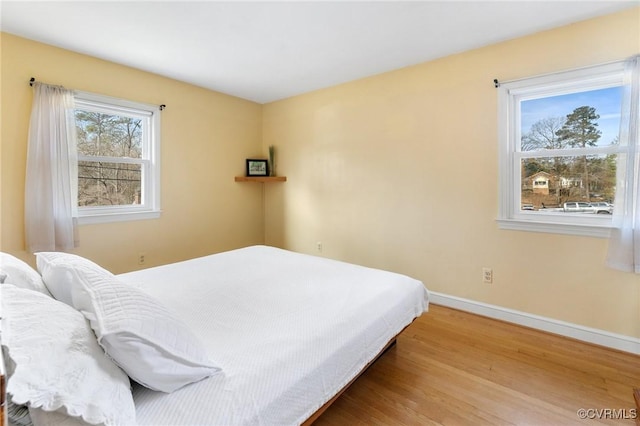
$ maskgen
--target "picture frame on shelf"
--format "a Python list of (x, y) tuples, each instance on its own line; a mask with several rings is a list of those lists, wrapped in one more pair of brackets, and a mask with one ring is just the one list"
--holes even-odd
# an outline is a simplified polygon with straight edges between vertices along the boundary
[(268, 160), (264, 159), (246, 159), (246, 176), (250, 177), (265, 176), (269, 176), (269, 169)]

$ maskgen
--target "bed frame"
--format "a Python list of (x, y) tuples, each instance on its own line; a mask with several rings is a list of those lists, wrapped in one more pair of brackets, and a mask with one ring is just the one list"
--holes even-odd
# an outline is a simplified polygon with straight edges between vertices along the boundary
[(640, 426), (640, 388), (634, 388), (633, 391), (634, 398), (636, 406), (635, 423), (638, 426)]
[[(0, 355), (0, 426), (6, 426), (8, 421), (7, 408), (6, 388), (7, 380), (6, 369), (4, 363), (4, 357)], [(0, 350), (1, 353), (1, 347)]]
[[(404, 329), (393, 338), (392, 338), (376, 356), (372, 361), (371, 361), (344, 387), (332, 398), (328, 401), (301, 425), (305, 426), (309, 426), (319, 418), (344, 392), (372, 365), (392, 347), (396, 345), (397, 338)], [(0, 426), (7, 426), (8, 417), (7, 414), (6, 387), (7, 380), (4, 362), (4, 357), (0, 357)]]
[(303, 421), (302, 426), (309, 426), (313, 423), (336, 401), (349, 387), (381, 357), (391, 348), (396, 345), (397, 337), (403, 332), (413, 323), (414, 319), (410, 324), (405, 327), (389, 341), (377, 355), (344, 387), (332, 398), (322, 406), (304, 422)]
[[(366, 365), (364, 369), (355, 377), (331, 399), (326, 403), (302, 424), (304, 426), (309, 426), (319, 418), (351, 385), (353, 383), (374, 363), (389, 349), (396, 344), (396, 336), (392, 339), (374, 359)], [(3, 357), (0, 357), (0, 426), (7, 426), (8, 423), (6, 393), (6, 372)]]
[(344, 387), (332, 398), (328, 401), (310, 417), (306, 421), (302, 423), (302, 426), (309, 426), (323, 414), (344, 392), (374, 363), (389, 349), (396, 344), (397, 334), (381, 351), (375, 358), (366, 365), (362, 371), (361, 371)]

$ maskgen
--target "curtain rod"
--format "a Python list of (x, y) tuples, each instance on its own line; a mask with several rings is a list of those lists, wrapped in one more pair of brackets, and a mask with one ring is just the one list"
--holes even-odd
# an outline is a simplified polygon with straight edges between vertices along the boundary
[[(37, 80), (33, 77), (31, 77), (29, 81), (29, 84), (32, 88), (36, 81)], [(166, 107), (166, 105), (165, 104), (161, 104), (160, 106), (159, 104), (159, 108), (162, 112)]]
[[(515, 79), (506, 81), (505, 83), (509, 83), (527, 79), (530, 78), (540, 77), (559, 74), (569, 71), (574, 71), (592, 68), (602, 66), (620, 63), (627, 61), (640, 56), (640, 55), (634, 55), (625, 59), (610, 61), (597, 64), (584, 66), (573, 69), (557, 71), (538, 75), (534, 76)], [(493, 81), (495, 88), (500, 88), (501, 83), (496, 77)]]

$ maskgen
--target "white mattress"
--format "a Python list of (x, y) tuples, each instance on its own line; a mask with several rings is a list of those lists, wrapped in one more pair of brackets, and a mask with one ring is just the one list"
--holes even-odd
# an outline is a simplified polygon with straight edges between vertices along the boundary
[(402, 275), (264, 246), (246, 248), (120, 275), (120, 279), (148, 292), (174, 311), (204, 343), (212, 360), (222, 367), (223, 373), (168, 394), (152, 391), (140, 386), (134, 386), (137, 420), (139, 425), (285, 425), (302, 423), (347, 384), (378, 354), (388, 341), (428, 308), (428, 294), (422, 282)]

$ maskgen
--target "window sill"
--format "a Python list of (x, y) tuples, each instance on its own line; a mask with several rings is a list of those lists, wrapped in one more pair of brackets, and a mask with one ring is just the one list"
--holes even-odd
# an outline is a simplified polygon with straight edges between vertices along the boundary
[(496, 219), (500, 229), (549, 233), (602, 238), (609, 238), (611, 230), (611, 225), (598, 225), (572, 224), (548, 222), (520, 219)]
[(97, 214), (82, 216), (78, 217), (78, 224), (83, 225), (107, 223), (126, 221), (157, 219), (160, 218), (161, 212), (159, 211), (144, 211), (142, 212), (112, 213)]

